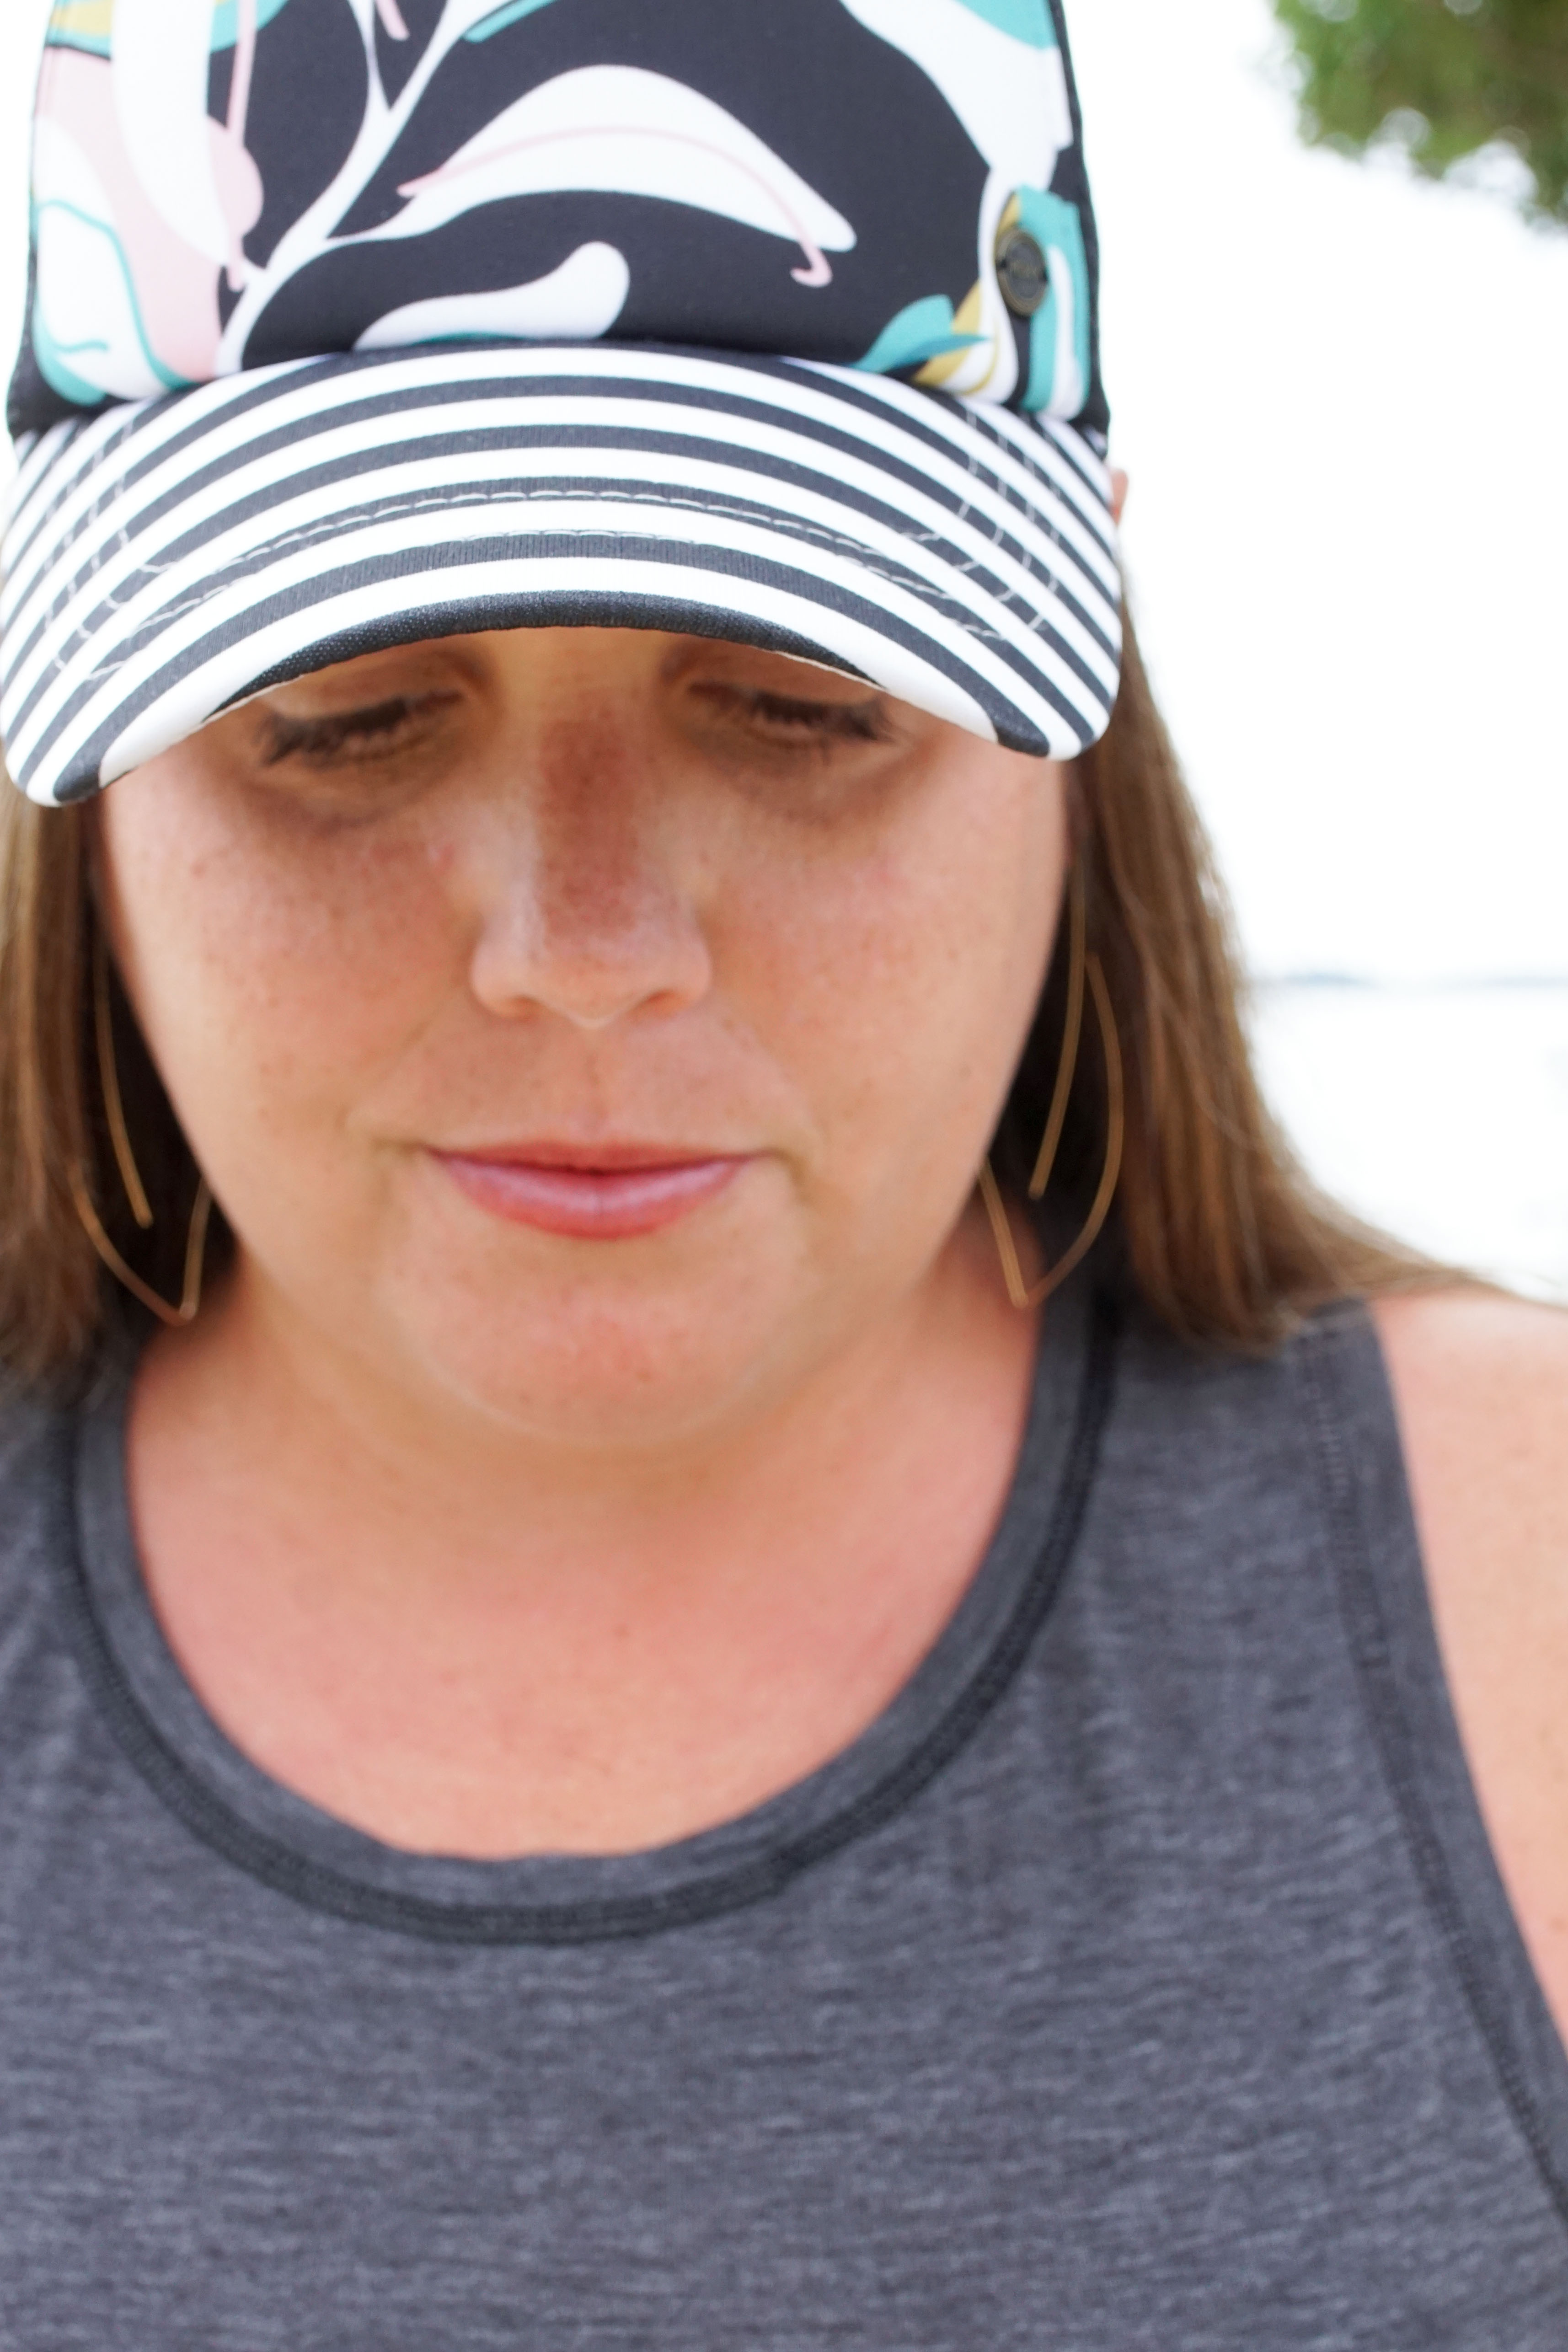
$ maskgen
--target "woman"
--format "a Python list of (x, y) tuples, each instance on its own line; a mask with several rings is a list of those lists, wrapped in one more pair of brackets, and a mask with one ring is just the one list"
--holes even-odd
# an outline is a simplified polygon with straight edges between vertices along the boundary
[(1568, 1804), (1558, 1753), (1568, 1348), (1560, 1318), (1448, 1282), (1317, 1202), (1270, 1129), (1248, 1068), (1215, 883), (1116, 603), (1093, 325), (1094, 247), (1061, 18), (1030, 0), (807, 0), (777, 26), (711, 1), (326, 9), (57, 8), (40, 90), (35, 307), (12, 404), (24, 440), (0, 659), (15, 798), (6, 813), (0, 1330), (8, 1367), (0, 1581), (0, 2336), (16, 2346), (874, 2345), (1551, 2346), (1568, 2322)]

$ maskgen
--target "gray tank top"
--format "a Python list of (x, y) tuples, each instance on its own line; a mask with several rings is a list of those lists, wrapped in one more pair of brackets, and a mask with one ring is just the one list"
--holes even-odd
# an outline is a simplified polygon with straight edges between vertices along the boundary
[(148, 1608), (128, 1526), (118, 1400), (72, 1418), (13, 1408), (0, 1450), (0, 2345), (20, 2352), (476, 2352), (549, 2345), (655, 2352), (1562, 2352), (1568, 2340), (1568, 2071), (1492, 1862), (1444, 1693), (1384, 1369), (1364, 1316), (1339, 1311), (1268, 1362), (1200, 1358), (1082, 1296), (1053, 1311), (1014, 1490), (989, 1554), (936, 1649), (874, 1727), (809, 1780), (729, 1826), (641, 1856), (479, 1864), (392, 1852), (272, 1785), (223, 1738), (183, 1680)]

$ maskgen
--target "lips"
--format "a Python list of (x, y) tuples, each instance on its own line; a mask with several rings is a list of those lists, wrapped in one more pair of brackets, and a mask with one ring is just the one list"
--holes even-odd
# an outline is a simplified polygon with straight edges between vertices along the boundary
[(472, 1152), (436, 1152), (434, 1156), (470, 1202), (503, 1220), (561, 1236), (607, 1241), (637, 1237), (664, 1230), (720, 1196), (747, 1162), (739, 1155), (679, 1155), (636, 1145), (577, 1148), (543, 1144)]

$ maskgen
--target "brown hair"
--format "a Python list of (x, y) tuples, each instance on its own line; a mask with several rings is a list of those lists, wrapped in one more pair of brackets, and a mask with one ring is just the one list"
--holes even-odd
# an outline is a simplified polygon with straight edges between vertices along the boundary
[[(1314, 1190), (1266, 1109), (1250, 1061), (1230, 915), (1130, 630), (1120, 695), (1107, 736), (1079, 762), (1078, 850), (1086, 890), (1088, 942), (1103, 967), (1125, 1066), (1125, 1148), (1108, 1243), (1145, 1306), (1174, 1333), (1188, 1340), (1254, 1350), (1275, 1343), (1315, 1308), (1335, 1298), (1427, 1286), (1444, 1271), (1361, 1225)], [(89, 883), (87, 810), (40, 811), (0, 782), (0, 1370), (25, 1385), (56, 1389), (83, 1377), (120, 1305), (73, 1204), (72, 1171), (80, 1171), (118, 1248), (164, 1297), (177, 1297), (196, 1170), (117, 985), (113, 989), (114, 1038), (127, 1125), (155, 1216), (151, 1236), (141, 1236), (123, 1206), (99, 1086), (91, 974), (97, 919)], [(1058, 1063), (1067, 982), (1065, 939), (1054, 960), (994, 1145), (993, 1160), (1004, 1187), (1021, 1200), (1045, 1118)], [(1082, 1214), (1105, 1163), (1104, 1078), (1091, 1034), (1079, 1059), (1051, 1192), (1051, 1223)], [(227, 1242), (216, 1217), (213, 1251)]]

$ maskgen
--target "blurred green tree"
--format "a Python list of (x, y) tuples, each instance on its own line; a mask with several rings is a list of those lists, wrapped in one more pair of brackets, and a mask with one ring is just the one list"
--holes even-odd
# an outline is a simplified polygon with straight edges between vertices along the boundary
[(1503, 141), (1521, 157), (1534, 182), (1525, 210), (1568, 224), (1568, 0), (1272, 0), (1297, 56), (1302, 128), (1308, 139), (1359, 154), (1379, 135), (1399, 140), (1419, 169), (1436, 177), (1495, 141)]

